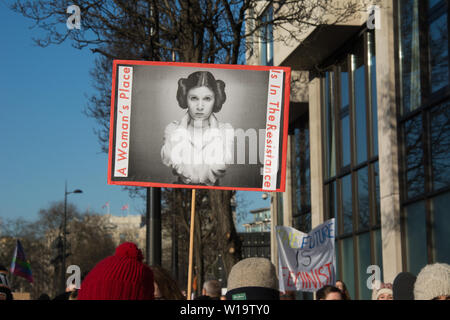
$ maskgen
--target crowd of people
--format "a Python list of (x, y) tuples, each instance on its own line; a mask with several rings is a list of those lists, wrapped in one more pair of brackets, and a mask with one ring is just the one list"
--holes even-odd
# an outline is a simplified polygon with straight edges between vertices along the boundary
[[(106, 258), (99, 262), (84, 278), (79, 289), (69, 286), (64, 292), (53, 299), (57, 300), (183, 300), (187, 299), (185, 294), (167, 270), (159, 266), (149, 266), (144, 263), (142, 252), (134, 243), (126, 242), (117, 247), (114, 255)], [(280, 292), (275, 266), (267, 258), (247, 258), (240, 261), (233, 266), (228, 277), (226, 294), (223, 294), (220, 281), (213, 279), (207, 280), (203, 285), (201, 295), (194, 299), (199, 300), (296, 300), (295, 292)], [(402, 272), (395, 277), (393, 283), (375, 283), (371, 300), (450, 300), (450, 265), (443, 263), (433, 263), (425, 266), (416, 277), (408, 272)], [(316, 300), (352, 300), (344, 281), (337, 280), (335, 286), (327, 285), (315, 292)], [(4, 266), (0, 266), (0, 300), (12, 300), (13, 296), (8, 281), (8, 271)], [(44, 293), (37, 300), (50, 300), (49, 296)]]

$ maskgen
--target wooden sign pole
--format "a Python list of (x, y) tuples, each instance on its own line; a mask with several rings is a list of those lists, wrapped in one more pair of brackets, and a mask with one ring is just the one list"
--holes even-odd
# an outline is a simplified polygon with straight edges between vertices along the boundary
[(191, 300), (192, 284), (192, 278), (193, 256), (194, 234), (195, 202), (195, 194), (196, 190), (192, 189), (191, 211), (190, 230), (190, 236), (189, 255), (189, 259), (188, 280), (187, 300)]

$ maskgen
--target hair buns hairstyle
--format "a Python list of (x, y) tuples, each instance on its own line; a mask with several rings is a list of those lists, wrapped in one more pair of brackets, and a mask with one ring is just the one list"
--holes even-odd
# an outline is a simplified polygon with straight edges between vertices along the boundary
[(225, 83), (221, 80), (216, 80), (212, 74), (208, 71), (198, 71), (189, 75), (188, 78), (182, 78), (178, 80), (177, 100), (180, 107), (184, 109), (188, 108), (187, 99), (187, 95), (189, 91), (194, 88), (201, 87), (207, 87), (213, 91), (215, 100), (214, 105), (213, 112), (219, 112), (221, 109), (223, 104), (226, 100), (225, 87)]

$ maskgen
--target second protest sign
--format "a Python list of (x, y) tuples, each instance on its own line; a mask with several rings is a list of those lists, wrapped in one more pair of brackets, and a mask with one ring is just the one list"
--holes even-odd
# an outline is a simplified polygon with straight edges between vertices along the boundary
[(315, 292), (326, 285), (335, 285), (335, 274), (335, 224), (333, 218), (316, 227), (312, 231), (307, 234), (290, 227), (280, 226), (276, 226), (279, 261), (279, 273), (280, 291), (284, 292), (289, 291), (298, 291)]

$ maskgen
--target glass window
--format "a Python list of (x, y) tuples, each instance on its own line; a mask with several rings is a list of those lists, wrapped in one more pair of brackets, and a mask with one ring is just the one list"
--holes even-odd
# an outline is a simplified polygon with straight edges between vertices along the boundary
[[(448, 37), (448, 1), (440, 0), (421, 1), (417, 0), (407, 1), (398, 0), (399, 14), (398, 22), (400, 41), (399, 59), (403, 115), (398, 119), (402, 130), (402, 171), (401, 184), (403, 197), (402, 210), (405, 214), (402, 227), (406, 234), (405, 242), (407, 255), (406, 262), (412, 272), (418, 272), (424, 264), (442, 257), (440, 253), (449, 251), (448, 245), (442, 244), (443, 234), (448, 232), (443, 226), (448, 225), (448, 221), (442, 213), (441, 197), (447, 197), (441, 194), (447, 191), (450, 184), (450, 159), (449, 155), (450, 139), (450, 113)], [(420, 108), (420, 113), (411, 111)], [(425, 217), (430, 217), (430, 222)]]
[(295, 124), (294, 135), (291, 136), (291, 154), (292, 176), (293, 216), (293, 223), (294, 227), (304, 232), (309, 232), (311, 229), (311, 213), (310, 186), (310, 154), (309, 141), (308, 114), (304, 114)]
[(378, 126), (377, 103), (377, 92), (376, 69), (375, 42), (375, 37), (373, 33), (368, 33), (368, 43), (369, 51), (368, 49), (369, 56), (368, 61), (370, 68), (369, 67), (370, 77), (370, 87), (371, 107), (372, 129), (372, 145), (371, 156), (378, 156)]
[(339, 257), (340, 259), (339, 250), (339, 242), (335, 242), (335, 270), (336, 280), (342, 279), (340, 278), (343, 276), (340, 276), (340, 268)]
[[(382, 247), (382, 242), (381, 229), (379, 229), (374, 231), (374, 235), (375, 239), (374, 243), (375, 245), (375, 259), (374, 264), (379, 266), (381, 270), (381, 271), (383, 274), (383, 266)], [(382, 280), (384, 278), (382, 273), (381, 276)]]
[(309, 211), (307, 214), (299, 215), (300, 216), (295, 216), (293, 220), (293, 227), (298, 230), (303, 232), (307, 233), (311, 231), (311, 214)]
[(341, 129), (340, 135), (341, 139), (341, 166), (345, 167), (351, 164), (351, 133), (350, 129), (349, 102), (349, 77), (347, 64), (346, 60), (340, 67), (340, 98), (341, 96), (340, 113), (339, 111), (341, 121), (340, 125)]
[(375, 190), (375, 201), (376, 199), (375, 208), (375, 224), (380, 226), (381, 222), (380, 201), (380, 192), (379, 173), (379, 165), (378, 160), (374, 165), (374, 170)]
[(261, 29), (261, 40), (260, 55), (261, 65), (273, 65), (273, 34), (272, 23), (270, 23), (273, 19), (273, 11), (272, 6), (269, 6), (266, 11), (262, 17), (262, 23), (265, 24)]
[(346, 285), (348, 290), (351, 297), (356, 297), (355, 292), (355, 270), (354, 266), (355, 264), (354, 260), (353, 243), (353, 238), (351, 237), (342, 240), (342, 271), (343, 280)]
[(358, 230), (364, 230), (370, 228), (370, 205), (369, 192), (368, 171), (368, 167), (365, 167), (357, 172), (358, 182), (358, 209), (359, 215), (358, 220)]
[(422, 120), (420, 115), (409, 120), (404, 123), (404, 134), (406, 141), (406, 156), (405, 160), (407, 197), (412, 198), (423, 193), (425, 187), (424, 183), (425, 179), (424, 174), (423, 160), (422, 131)]
[[(337, 218), (337, 202), (336, 185), (336, 181), (331, 182), (333, 183), (328, 184), (328, 191), (329, 203), (328, 201), (329, 209), (329, 219), (333, 218)], [(336, 225), (338, 225), (338, 221), (336, 221)]]
[(437, 262), (450, 264), (450, 243), (449, 239), (450, 229), (450, 216), (448, 208), (448, 204), (450, 203), (450, 193), (446, 193), (434, 198), (432, 202), (433, 222), (433, 237), (434, 257)]
[(367, 269), (371, 264), (371, 258), (370, 254), (371, 250), (370, 245), (370, 233), (364, 233), (357, 237), (358, 249), (358, 257), (359, 265), (358, 263), (359, 274), (358, 279), (359, 277), (359, 300), (371, 300), (372, 291), (367, 288), (367, 279), (369, 275), (367, 273)]
[(349, 108), (349, 80), (348, 69), (346, 60), (341, 64), (340, 69), (340, 86), (341, 103), (340, 105), (341, 111)]
[(412, 273), (417, 275), (420, 271), (427, 263), (427, 252), (426, 225), (426, 211), (424, 202), (418, 202), (406, 207), (406, 242), (407, 270)]
[(350, 153), (350, 136), (351, 138), (350, 131), (350, 119), (349, 114), (345, 114), (341, 120), (341, 126), (342, 148), (342, 167), (344, 167), (350, 165), (351, 158)]
[[(337, 268), (337, 277), (342, 279), (347, 285), (353, 299), (368, 298), (368, 294), (361, 289), (366, 284), (365, 266), (375, 262), (370, 260), (377, 255), (371, 249), (381, 248), (381, 243), (371, 243), (382, 239), (371, 236), (379, 228), (379, 224), (375, 223), (376, 212), (379, 212), (379, 198), (378, 159), (377, 118), (375, 56), (375, 46), (373, 32), (354, 39), (345, 54), (338, 58), (339, 63), (329, 68), (336, 72), (326, 72), (322, 82), (323, 88), (323, 119), (325, 131), (324, 135), (325, 155), (325, 177), (324, 186), (326, 215), (327, 219), (335, 217), (337, 226), (336, 254)], [(356, 266), (362, 272), (356, 275)], [(367, 145), (373, 146), (371, 151)], [(353, 243), (357, 249), (353, 251)], [(355, 292), (360, 292), (358, 297)]]
[(450, 102), (446, 102), (446, 103), (439, 105), (431, 110), (431, 124), (430, 128), (431, 132), (431, 146), (432, 162), (433, 184), (433, 189), (436, 190), (450, 185)]
[(353, 88), (354, 92), (355, 135), (356, 137), (356, 156), (357, 164), (367, 161), (367, 138), (366, 103), (366, 73), (364, 57), (364, 42), (361, 41), (354, 55), (352, 55), (352, 68), (354, 72)]
[(447, 86), (449, 82), (449, 71), (448, 48), (448, 36), (447, 15), (443, 14), (437, 19), (430, 23), (429, 32), (430, 61), (431, 93), (433, 93)]
[(428, 3), (428, 7), (431, 8), (435, 6), (437, 4), (443, 1), (441, 0), (429, 0)]
[(300, 129), (296, 129), (295, 138), (296, 136), (296, 160), (298, 171), (297, 178), (300, 184), (299, 186), (300, 194), (300, 211), (304, 212), (309, 210), (310, 206), (310, 170), (309, 147), (309, 134), (308, 121), (304, 121)]
[(336, 173), (336, 152), (335, 129), (335, 106), (333, 96), (333, 90), (334, 72), (327, 72), (325, 75), (325, 90), (324, 94), (325, 112), (326, 144), (327, 148), (326, 149), (327, 178), (335, 177)]
[(398, 20), (399, 22), (400, 46), (400, 60), (402, 92), (402, 105), (404, 114), (416, 109), (421, 105), (420, 63), (419, 23), (419, 0), (414, 0), (410, 1), (398, 0), (400, 18)]
[(352, 233), (353, 229), (352, 212), (353, 212), (352, 207), (352, 182), (351, 175), (347, 175), (341, 179), (342, 191), (341, 193), (342, 197), (342, 204), (343, 226), (343, 234)]

